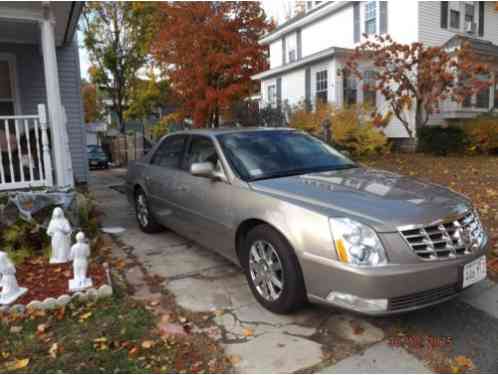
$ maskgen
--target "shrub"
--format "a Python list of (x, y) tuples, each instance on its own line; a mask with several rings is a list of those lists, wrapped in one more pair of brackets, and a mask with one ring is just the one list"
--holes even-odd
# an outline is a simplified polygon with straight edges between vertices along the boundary
[(157, 140), (164, 136), (168, 134), (171, 126), (182, 122), (181, 116), (177, 113), (171, 113), (162, 117), (152, 128), (152, 134), (154, 139)]
[(418, 134), (419, 138), (418, 151), (430, 153), (437, 155), (446, 155), (452, 153), (460, 153), (464, 151), (467, 144), (467, 138), (463, 128), (456, 126), (450, 126), (446, 127), (440, 126), (426, 126), (421, 129)]
[(321, 124), (327, 119), (331, 120), (334, 112), (334, 107), (327, 103), (318, 103), (316, 109), (313, 111), (307, 111), (305, 103), (300, 103), (291, 110), (289, 126), (293, 128), (308, 132), (314, 135), (320, 135), (322, 131)]
[(387, 138), (381, 130), (374, 126), (373, 121), (370, 117), (365, 107), (357, 106), (350, 107), (335, 111), (332, 117), (332, 131), (333, 141), (341, 148), (348, 150), (354, 156), (366, 156), (374, 154), (380, 154), (389, 152)]
[(481, 116), (465, 121), (463, 128), (468, 141), (468, 145), (467, 150), (473, 153), (496, 153), (498, 150), (498, 117), (486, 115), (487, 116)]
[(314, 135), (319, 135), (323, 132), (321, 124), (326, 120), (330, 120), (331, 124), (332, 142), (337, 148), (346, 150), (356, 157), (366, 156), (377, 153), (383, 153), (388, 151), (388, 144), (387, 139), (381, 130), (375, 126), (367, 108), (362, 106), (354, 106), (339, 109), (334, 107), (329, 104), (319, 104), (315, 111), (309, 112), (305, 110), (304, 105), (299, 105), (292, 113), (290, 119), (290, 126), (294, 128), (309, 132)]

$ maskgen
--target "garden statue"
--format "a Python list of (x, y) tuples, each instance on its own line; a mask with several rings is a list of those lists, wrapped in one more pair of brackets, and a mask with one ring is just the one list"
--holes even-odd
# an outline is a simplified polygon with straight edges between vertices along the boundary
[(76, 236), (76, 242), (71, 248), (69, 256), (70, 259), (73, 260), (73, 270), (74, 278), (69, 281), (69, 290), (73, 292), (74, 291), (79, 291), (91, 287), (93, 284), (91, 279), (87, 277), (88, 263), (87, 259), (90, 254), (90, 250), (89, 246), (86, 242), (85, 236), (83, 232), (79, 232)]
[(0, 296), (0, 305), (4, 305), (13, 303), (16, 299), (23, 295), (27, 292), (27, 288), (23, 288), (18, 286), (17, 280), (15, 274), (16, 274), (16, 270), (14, 265), (5, 252), (0, 251), (0, 285), (1, 289)]
[(50, 263), (54, 264), (57, 263), (64, 263), (68, 262), (70, 243), (71, 227), (68, 220), (64, 216), (63, 210), (59, 207), (56, 207), (53, 211), (51, 220), (46, 233), (51, 237), (51, 246), (52, 250), (51, 252)]

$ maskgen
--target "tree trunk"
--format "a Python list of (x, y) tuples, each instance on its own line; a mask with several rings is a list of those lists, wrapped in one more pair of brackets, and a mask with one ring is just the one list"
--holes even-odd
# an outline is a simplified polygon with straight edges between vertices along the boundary
[(416, 105), (415, 124), (415, 138), (417, 138), (420, 133), (420, 131), (424, 124), (423, 123), (423, 109), (420, 100), (417, 100)]

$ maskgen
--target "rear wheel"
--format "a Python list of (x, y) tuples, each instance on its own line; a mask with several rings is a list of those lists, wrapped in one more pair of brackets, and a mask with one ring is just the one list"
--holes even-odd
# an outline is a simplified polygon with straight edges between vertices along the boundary
[(283, 236), (268, 225), (259, 225), (250, 231), (246, 238), (243, 254), (243, 264), (249, 285), (256, 299), (266, 308), (275, 313), (283, 314), (291, 312), (302, 306), (306, 300), (306, 293), (301, 270), (294, 252)]
[(136, 190), (135, 199), (135, 205), (136, 217), (139, 225), (142, 231), (146, 233), (155, 233), (164, 230), (162, 226), (156, 222), (150, 211), (148, 201), (145, 192), (140, 188)]

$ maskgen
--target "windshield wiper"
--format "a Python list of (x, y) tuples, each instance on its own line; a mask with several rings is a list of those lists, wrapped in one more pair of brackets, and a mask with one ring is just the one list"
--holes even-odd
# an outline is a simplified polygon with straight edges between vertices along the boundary
[(265, 174), (255, 177), (249, 179), (249, 181), (256, 181), (275, 178), (280, 178), (298, 175), (302, 175), (312, 173), (340, 170), (358, 168), (357, 164), (343, 164), (345, 165), (323, 167), (309, 168), (298, 169), (271, 173)]

